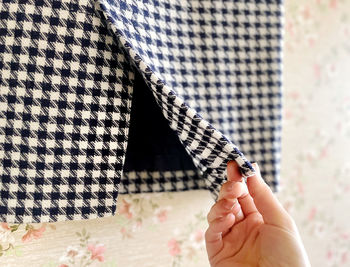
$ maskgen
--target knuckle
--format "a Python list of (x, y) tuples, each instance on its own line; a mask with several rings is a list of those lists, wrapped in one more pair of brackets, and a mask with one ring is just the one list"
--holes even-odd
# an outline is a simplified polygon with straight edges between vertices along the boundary
[(230, 186), (232, 186), (234, 183), (232, 181), (228, 181), (226, 182), (222, 185), (221, 190), (222, 191), (224, 192), (228, 190)]

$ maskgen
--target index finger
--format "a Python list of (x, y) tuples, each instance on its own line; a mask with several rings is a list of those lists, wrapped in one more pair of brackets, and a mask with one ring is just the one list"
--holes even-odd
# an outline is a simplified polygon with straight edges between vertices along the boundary
[(293, 221), (289, 215), (278, 200), (269, 187), (264, 181), (261, 176), (258, 164), (254, 163), (254, 168), (258, 171), (255, 175), (248, 178), (247, 183), (248, 188), (249, 192), (252, 197), (257, 209), (263, 217), (265, 223), (289, 229), (293, 229), (294, 227)]
[(243, 179), (241, 172), (240, 172), (238, 164), (234, 161), (232, 160), (227, 163), (227, 179), (228, 181), (232, 181), (241, 182)]

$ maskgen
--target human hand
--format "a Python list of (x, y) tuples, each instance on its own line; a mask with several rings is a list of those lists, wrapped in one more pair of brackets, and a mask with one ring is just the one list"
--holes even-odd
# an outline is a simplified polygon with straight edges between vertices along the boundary
[(222, 185), (217, 202), (212, 207), (207, 216), (209, 226), (205, 234), (206, 247), (209, 261), (212, 267), (261, 266), (287, 266), (300, 267), (311, 266), (306, 253), (296, 226), (295, 222), (282, 206), (266, 183), (262, 179), (259, 168), (257, 164), (253, 164), (257, 175), (247, 178), (247, 186), (243, 180), (237, 164), (233, 161), (229, 161), (227, 168), (227, 173), (228, 181)]

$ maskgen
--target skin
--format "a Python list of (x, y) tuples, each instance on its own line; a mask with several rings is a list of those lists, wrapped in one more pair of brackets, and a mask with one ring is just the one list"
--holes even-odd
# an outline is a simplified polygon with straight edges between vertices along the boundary
[(277, 199), (269, 187), (262, 178), (257, 163), (253, 164), (257, 174), (248, 178), (246, 185), (243, 180), (237, 164), (233, 161), (230, 161), (227, 166), (228, 181), (222, 185), (218, 199), (209, 212), (207, 218), (209, 226), (205, 234), (206, 247), (209, 261), (212, 267), (242, 267), (271, 266), (276, 267), (280, 266), (307, 267), (311, 266), (296, 226), (294, 221)]

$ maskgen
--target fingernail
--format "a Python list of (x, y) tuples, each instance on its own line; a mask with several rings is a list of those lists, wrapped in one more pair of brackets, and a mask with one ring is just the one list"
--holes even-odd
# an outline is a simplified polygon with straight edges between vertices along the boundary
[(254, 168), (257, 172), (260, 172), (260, 170), (257, 162), (253, 162), (252, 164)]
[(256, 176), (258, 177), (258, 181), (261, 183), (265, 182), (264, 181), (261, 175), (260, 169), (258, 163), (254, 163), (254, 164), (253, 166), (256, 171)]

